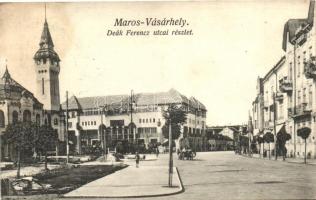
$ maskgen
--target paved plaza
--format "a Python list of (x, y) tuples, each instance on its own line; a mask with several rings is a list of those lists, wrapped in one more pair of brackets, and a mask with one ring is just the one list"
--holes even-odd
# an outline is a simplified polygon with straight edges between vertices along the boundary
[[(175, 165), (178, 169), (182, 180), (185, 191), (177, 195), (158, 197), (150, 197), (154, 199), (161, 199), (166, 200), (172, 198), (173, 200), (194, 199), (226, 199), (316, 199), (316, 165), (307, 165), (295, 163), (282, 162), (270, 160), (264, 160), (256, 158), (250, 158), (234, 154), (233, 152), (209, 152), (205, 153), (198, 153), (196, 159), (192, 161), (186, 161), (178, 160), (174, 154)], [(168, 154), (159, 155), (159, 160), (141, 162), (141, 167), (158, 166), (167, 166), (168, 160)], [(140, 179), (146, 179), (144, 174)], [(134, 183), (125, 183), (132, 185)]]

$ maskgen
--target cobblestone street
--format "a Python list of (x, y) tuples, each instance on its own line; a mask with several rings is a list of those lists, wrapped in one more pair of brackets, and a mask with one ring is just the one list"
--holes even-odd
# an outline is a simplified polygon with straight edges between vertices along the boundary
[[(178, 168), (185, 188), (185, 192), (177, 195), (173, 195), (171, 199), (207, 199), (235, 199), (307, 199), (316, 198), (316, 166), (293, 163), (282, 162), (270, 160), (264, 160), (236, 155), (232, 152), (209, 152), (205, 153), (198, 153), (196, 159), (192, 161), (179, 161), (174, 154), (175, 164)], [(160, 155), (158, 161), (148, 162), (142, 162), (141, 165), (167, 165), (168, 159), (167, 155)], [(157, 197), (153, 199), (170, 199), (171, 195), (164, 197)]]

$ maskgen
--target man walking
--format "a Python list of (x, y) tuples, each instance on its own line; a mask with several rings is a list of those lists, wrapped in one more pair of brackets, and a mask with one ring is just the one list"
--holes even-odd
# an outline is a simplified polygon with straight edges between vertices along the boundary
[(136, 162), (136, 168), (140, 167), (139, 166), (140, 157), (137, 151), (136, 154), (135, 158)]

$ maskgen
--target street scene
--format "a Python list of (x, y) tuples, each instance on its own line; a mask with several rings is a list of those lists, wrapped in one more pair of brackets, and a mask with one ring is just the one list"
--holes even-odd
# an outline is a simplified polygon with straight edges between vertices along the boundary
[(0, 3), (0, 67), (0, 159), (1, 199), (207, 199), (316, 199), (316, 56), (315, 43), (316, 1), (293, 0), (293, 4), (286, 1), (268, 2), (254, 0), (247, 2), (238, 1), (172, 2), (124, 2)]

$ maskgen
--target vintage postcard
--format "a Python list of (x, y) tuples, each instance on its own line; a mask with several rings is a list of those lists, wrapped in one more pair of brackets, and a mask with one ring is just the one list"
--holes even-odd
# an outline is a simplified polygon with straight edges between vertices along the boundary
[(1, 199), (155, 199), (312, 199), (316, 198), (316, 0), (267, 1), (257, 0), (211, 0), (199, 1), (44, 2), (0, 3), (0, 159)]

